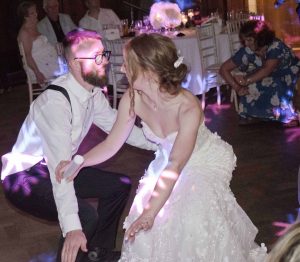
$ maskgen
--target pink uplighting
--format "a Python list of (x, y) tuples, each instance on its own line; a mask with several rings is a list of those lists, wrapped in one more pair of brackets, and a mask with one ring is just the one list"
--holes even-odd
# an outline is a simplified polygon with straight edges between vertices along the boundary
[[(293, 214), (287, 214), (287, 222), (277, 221), (276, 221), (271, 224), (275, 227), (279, 228), (279, 231), (278, 231), (274, 234), (279, 237), (285, 234), (294, 223), (298, 221), (298, 217)], [(297, 212), (299, 213), (299, 211), (297, 208)], [(299, 214), (298, 215), (299, 217)]]
[(290, 142), (294, 142), (295, 141), (300, 140), (300, 128), (298, 127), (293, 127), (295, 128), (290, 128), (285, 130), (285, 135), (286, 133), (287, 137), (286, 141), (290, 143)]
[(281, 236), (285, 234), (292, 225), (292, 223), (280, 222), (273, 222), (272, 225), (276, 227), (280, 228), (282, 229), (278, 231), (274, 234), (277, 236)]
[(226, 110), (230, 109), (231, 105), (229, 104), (224, 104), (218, 105), (216, 102), (215, 104), (211, 104), (207, 106), (207, 109), (213, 111), (211, 112), (215, 114), (213, 115), (218, 115), (220, 114), (222, 110)]

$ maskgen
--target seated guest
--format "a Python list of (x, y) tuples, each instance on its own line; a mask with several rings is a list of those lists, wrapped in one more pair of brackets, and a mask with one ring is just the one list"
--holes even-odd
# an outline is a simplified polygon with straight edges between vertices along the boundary
[(69, 15), (65, 14), (59, 13), (59, 5), (58, 0), (43, 0), (43, 7), (46, 13), (46, 15), (38, 24), (38, 28), (39, 32), (47, 37), (50, 43), (55, 44), (58, 42), (62, 42), (66, 34), (76, 28), (76, 26), (72, 20)]
[[(300, 73), (300, 60), (293, 54), (292, 50), (276, 37), (274, 31), (272, 31), (264, 21), (251, 20), (247, 22), (241, 27), (239, 35), (243, 45), (231, 58), (222, 64), (220, 71), (221, 75), (238, 94), (240, 98), (239, 108), (240, 124), (246, 124), (263, 120), (272, 120), (281, 122), (285, 126), (294, 126), (299, 124), (293, 108), (292, 101), (294, 95), (296, 83)], [(246, 75), (242, 76), (238, 76), (234, 77), (231, 71), (237, 68)]]
[(85, 3), (88, 9), (88, 10), (85, 15), (79, 22), (79, 26), (83, 28), (93, 30), (99, 33), (103, 36), (104, 34), (104, 30), (106, 25), (112, 25), (118, 27), (122, 24), (119, 18), (112, 9), (100, 8), (100, 0), (85, 0)]
[(56, 50), (54, 46), (50, 44), (45, 36), (40, 34), (37, 29), (37, 15), (36, 6), (34, 2), (28, 1), (19, 3), (21, 4), (18, 7), (18, 15), (22, 20), (23, 22), (18, 34), (18, 42), (22, 44), (24, 51), (26, 60), (29, 68), (28, 69), (30, 76), (31, 80), (36, 80), (40, 84), (42, 84), (48, 79), (54, 78), (65, 73), (64, 69), (65, 70), (59, 62), (58, 55)]

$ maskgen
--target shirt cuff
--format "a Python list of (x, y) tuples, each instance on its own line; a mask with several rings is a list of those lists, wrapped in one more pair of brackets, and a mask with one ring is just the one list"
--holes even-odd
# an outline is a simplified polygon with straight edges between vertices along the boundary
[(62, 220), (61, 224), (61, 228), (63, 236), (64, 237), (65, 237), (67, 233), (71, 231), (76, 230), (82, 229), (80, 220), (78, 214), (70, 214), (72, 215), (65, 216)]

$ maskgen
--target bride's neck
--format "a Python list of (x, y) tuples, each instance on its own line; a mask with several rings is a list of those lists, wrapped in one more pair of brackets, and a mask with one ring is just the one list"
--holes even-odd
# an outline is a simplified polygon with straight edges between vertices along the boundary
[(157, 86), (157, 89), (152, 90), (150, 89), (146, 89), (150, 91), (146, 91), (142, 92), (142, 96), (144, 96), (144, 100), (146, 100), (147, 104), (155, 111), (156, 111), (161, 108), (163, 108), (173, 100), (176, 96), (177, 95), (172, 95), (167, 92), (161, 92)]

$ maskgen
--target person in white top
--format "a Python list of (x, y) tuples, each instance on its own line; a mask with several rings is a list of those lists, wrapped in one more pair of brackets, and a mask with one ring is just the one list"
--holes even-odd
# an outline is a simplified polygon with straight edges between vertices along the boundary
[[(74, 182), (60, 184), (55, 181), (55, 168), (61, 159), (71, 159), (76, 152), (93, 123), (106, 132), (110, 131), (116, 119), (117, 111), (111, 108), (108, 101), (100, 89), (94, 86), (100, 86), (105, 77), (105, 69), (108, 63), (110, 53), (103, 48), (100, 35), (93, 31), (76, 29), (68, 33), (64, 42), (65, 53), (69, 66), (69, 73), (56, 79), (52, 84), (62, 87), (67, 91), (70, 101), (60, 92), (48, 89), (41, 94), (32, 104), (11, 152), (2, 157), (2, 167), (1, 178), (5, 195), (16, 207), (37, 217), (56, 222), (58, 218), (64, 239), (57, 254), (58, 261), (73, 262), (79, 250), (77, 261), (85, 261), (86, 256), (96, 259), (114, 261), (112, 257), (116, 255), (112, 250), (115, 246), (115, 239), (119, 220), (128, 197), (131, 185), (130, 180), (127, 176), (92, 168), (82, 169)], [(150, 150), (156, 149), (156, 145), (146, 140), (141, 129), (134, 127), (127, 141), (131, 145)], [(87, 198), (98, 198), (99, 204), (97, 211), (85, 200)], [(89, 251), (86, 255), (87, 247)]]
[(77, 27), (72, 20), (68, 14), (59, 13), (59, 4), (58, 0), (43, 0), (43, 7), (46, 13), (46, 16), (38, 22), (38, 28), (39, 32), (47, 37), (50, 43), (54, 45), (58, 42), (62, 42), (65, 35), (69, 32)]
[(47, 37), (38, 32), (37, 25), (37, 12), (35, 3), (31, 1), (22, 1), (18, 6), (18, 15), (23, 22), (18, 34), (17, 38), (19, 45), (23, 47), (25, 58), (27, 62), (28, 67), (23, 69), (27, 70), (30, 75), (31, 80), (35, 81), (40, 84), (42, 84), (46, 81), (50, 79), (54, 78), (67, 72), (60, 66), (58, 54), (54, 46), (48, 42)]
[(104, 36), (104, 32), (105, 26), (113, 26), (117, 27), (121, 26), (121, 22), (119, 18), (112, 9), (100, 8), (100, 0), (85, 0), (85, 3), (88, 9), (88, 10), (84, 16), (79, 22), (79, 26), (86, 29), (93, 30)]

